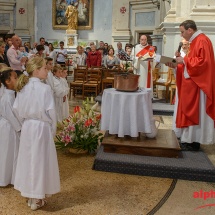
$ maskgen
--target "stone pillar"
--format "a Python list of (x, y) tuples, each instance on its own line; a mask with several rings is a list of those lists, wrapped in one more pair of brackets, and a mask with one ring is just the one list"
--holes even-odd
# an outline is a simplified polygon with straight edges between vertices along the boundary
[(29, 41), (29, 42), (33, 43), (34, 41), (35, 36), (34, 33), (34, 25), (35, 7), (34, 0), (18, 0), (16, 4), (16, 23), (14, 31), (15, 33), (16, 34), (21, 37), (23, 42)]
[(113, 40), (112, 43), (116, 49), (116, 46), (117, 42), (121, 42), (124, 43), (123, 46), (124, 46), (125, 43), (129, 43), (130, 41), (131, 35), (129, 27), (129, 4), (129, 0), (120, 1), (116, 0), (113, 0), (113, 4), (112, 21), (112, 36)]
[(215, 14), (215, 0), (197, 0), (193, 1), (181, 0), (171, 0), (171, 8), (168, 12), (166, 17), (165, 17), (164, 21), (160, 26), (162, 30), (164, 35), (163, 46), (163, 54), (167, 56), (173, 57), (176, 50), (177, 50), (179, 43), (182, 39), (180, 34), (179, 27), (180, 23), (188, 19), (193, 19), (196, 23), (198, 29), (203, 31), (211, 40), (214, 46), (215, 44), (215, 34), (214, 36), (215, 28), (215, 22), (214, 18)]
[(14, 25), (14, 12), (15, 0), (5, 0), (0, 2), (0, 34), (7, 34), (7, 33), (11, 34), (13, 33)]
[(162, 54), (162, 49), (163, 35), (159, 34), (154, 34), (151, 36), (152, 40), (152, 45), (157, 47), (157, 53)]

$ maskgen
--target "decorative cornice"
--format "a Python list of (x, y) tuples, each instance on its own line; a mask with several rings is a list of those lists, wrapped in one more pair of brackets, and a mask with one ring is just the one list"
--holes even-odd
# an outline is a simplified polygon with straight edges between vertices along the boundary
[[(195, 21), (198, 29), (203, 31), (203, 33), (208, 34), (212, 34), (210, 33), (214, 34), (215, 30), (215, 21)], [(163, 32), (169, 34), (176, 34), (176, 33), (180, 34), (179, 27), (179, 26), (181, 23), (182, 22), (167, 23), (169, 22), (164, 22), (162, 23), (161, 23), (159, 27), (160, 27)]]

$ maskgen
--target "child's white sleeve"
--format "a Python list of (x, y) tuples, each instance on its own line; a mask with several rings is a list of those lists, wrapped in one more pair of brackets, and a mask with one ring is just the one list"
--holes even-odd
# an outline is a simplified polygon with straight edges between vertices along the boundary
[(51, 128), (52, 126), (52, 133), (54, 137), (56, 133), (56, 124), (57, 126), (56, 114), (55, 110), (51, 109), (52, 110), (48, 110), (48, 114), (51, 119), (52, 119), (52, 123)]
[(13, 108), (11, 102), (8, 101), (8, 102), (7, 106), (5, 110), (6, 114), (6, 118), (10, 123), (14, 129), (14, 130), (18, 132), (19, 131), (21, 130), (21, 122), (16, 116), (15, 111), (13, 111)]
[(54, 95), (57, 97), (65, 97), (63, 96), (67, 95), (66, 89), (64, 87), (61, 81), (56, 79), (55, 77), (54, 79), (54, 90), (53, 88), (54, 92)]
[(67, 96), (68, 94), (70, 89), (66, 79), (64, 77), (63, 82), (66, 92)]
[(49, 86), (47, 86), (47, 89), (45, 97), (46, 98), (45, 103), (45, 110), (47, 115), (48, 115), (52, 122), (51, 121), (51, 126), (53, 135), (55, 135), (56, 131), (56, 127), (57, 123), (56, 116), (55, 104), (53, 95), (51, 89), (51, 87)]

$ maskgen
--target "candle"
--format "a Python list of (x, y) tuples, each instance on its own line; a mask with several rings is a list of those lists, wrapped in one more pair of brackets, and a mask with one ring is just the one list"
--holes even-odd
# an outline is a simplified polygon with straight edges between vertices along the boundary
[(94, 99), (92, 95), (91, 97), (91, 103), (95, 102), (94, 101)]

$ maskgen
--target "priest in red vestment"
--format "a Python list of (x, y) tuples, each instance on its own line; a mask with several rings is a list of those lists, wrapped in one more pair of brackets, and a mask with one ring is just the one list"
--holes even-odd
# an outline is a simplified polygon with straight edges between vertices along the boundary
[[(215, 115), (215, 67), (214, 52), (212, 44), (209, 38), (199, 30), (198, 31), (194, 21), (190, 20), (186, 20), (180, 24), (180, 28), (181, 36), (190, 43), (190, 47), (186, 56), (182, 57), (178, 51), (176, 53), (177, 68), (176, 69), (176, 82), (178, 90), (178, 103), (176, 119), (176, 127), (181, 129), (181, 136), (180, 136), (182, 147), (186, 150), (199, 150), (201, 144), (211, 144), (215, 143), (215, 131), (214, 127)], [(165, 65), (174, 67), (170, 62)]]
[(134, 69), (134, 73), (140, 75), (139, 82), (139, 87), (149, 88), (153, 88), (152, 73), (152, 62), (144, 60), (143, 58), (145, 54), (146, 55), (152, 58), (154, 57), (154, 48), (148, 44), (146, 35), (142, 35), (140, 38), (140, 44), (136, 45), (132, 50), (132, 54), (131, 55), (133, 59)]

